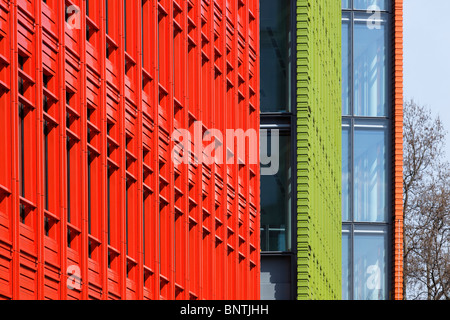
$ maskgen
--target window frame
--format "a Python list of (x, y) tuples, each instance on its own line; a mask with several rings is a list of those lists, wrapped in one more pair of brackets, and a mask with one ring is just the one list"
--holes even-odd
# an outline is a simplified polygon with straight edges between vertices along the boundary
[[(342, 220), (342, 234), (348, 231), (349, 237), (349, 262), (348, 278), (350, 282), (348, 285), (348, 294), (349, 300), (353, 300), (355, 292), (354, 288), (355, 280), (354, 266), (355, 256), (355, 230), (373, 229), (384, 230), (386, 234), (385, 255), (386, 258), (385, 265), (386, 274), (384, 275), (385, 279), (386, 290), (384, 299), (390, 299), (390, 294), (392, 291), (392, 279), (390, 271), (392, 268), (392, 236), (393, 199), (391, 190), (393, 186), (393, 170), (391, 162), (393, 149), (391, 141), (393, 130), (393, 123), (392, 119), (393, 105), (392, 101), (393, 93), (392, 87), (393, 81), (390, 76), (392, 72), (393, 58), (391, 50), (392, 46), (392, 2), (388, 0), (387, 6), (388, 10), (380, 10), (382, 16), (386, 18), (386, 81), (386, 98), (387, 108), (385, 116), (360, 116), (354, 114), (354, 18), (362, 13), (367, 13), (367, 10), (353, 9), (353, 0), (349, 0), (349, 8), (341, 8), (342, 16), (341, 27), (346, 15), (349, 19), (349, 41), (348, 45), (349, 49), (349, 72), (349, 114), (342, 114), (342, 130), (347, 125), (349, 130), (349, 184), (349, 217), (348, 221)], [(364, 123), (368, 123), (368, 127), (384, 121), (386, 127), (385, 131), (386, 137), (386, 174), (387, 178), (386, 195), (387, 216), (384, 222), (371, 222), (355, 221), (354, 216), (354, 178), (355, 138), (355, 127), (364, 128)], [(344, 294), (344, 278), (342, 278), (342, 291)]]
[[(297, 100), (295, 99), (296, 86), (292, 84), (296, 82), (296, 66), (297, 64), (295, 55), (296, 49), (296, 35), (297, 31), (296, 22), (297, 17), (296, 14), (296, 6), (294, 5), (292, 0), (283, 0), (285, 1), (289, 1), (289, 27), (285, 30), (288, 30), (290, 34), (286, 35), (286, 39), (288, 39), (288, 54), (290, 53), (287, 62), (290, 65), (285, 69), (289, 70), (289, 74), (286, 77), (286, 84), (288, 85), (288, 89), (286, 89), (285, 95), (287, 105), (283, 106), (279, 105), (277, 106), (277, 110), (273, 109), (271, 111), (265, 112), (261, 111), (261, 115), (285, 115), (287, 116), (295, 113), (296, 106), (295, 101)], [(261, 29), (259, 33), (262, 33)], [(262, 78), (262, 72), (261, 75)]]
[[(261, 257), (267, 257), (274, 256), (289, 257), (290, 263), (291, 277), (296, 278), (297, 270), (297, 213), (296, 209), (297, 199), (297, 166), (297, 146), (296, 142), (297, 130), (297, 82), (295, 76), (297, 72), (297, 61), (295, 53), (297, 49), (296, 46), (297, 23), (296, 25), (297, 13), (297, 1), (289, 0), (290, 16), (290, 48), (291, 53), (290, 70), (291, 74), (287, 82), (290, 87), (289, 97), (290, 101), (290, 111), (268, 112), (260, 112), (260, 129), (281, 129), (289, 131), (291, 139), (290, 143), (291, 179), (291, 194), (290, 217), (291, 229), (290, 236), (291, 246), (290, 251), (261, 251)], [(292, 282), (290, 296), (294, 300), (297, 295), (297, 290), (296, 281)]]

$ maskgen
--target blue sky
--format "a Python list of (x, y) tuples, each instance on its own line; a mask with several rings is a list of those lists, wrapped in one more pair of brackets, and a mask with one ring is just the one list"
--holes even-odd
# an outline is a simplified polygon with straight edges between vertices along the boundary
[(446, 156), (450, 161), (450, 30), (449, 26), (450, 0), (404, 0), (404, 97), (407, 101), (412, 98), (419, 104), (428, 106), (434, 114), (440, 116), (447, 131)]

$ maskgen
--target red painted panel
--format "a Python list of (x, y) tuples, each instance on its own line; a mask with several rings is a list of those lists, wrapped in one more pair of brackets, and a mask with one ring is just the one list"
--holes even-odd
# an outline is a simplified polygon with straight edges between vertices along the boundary
[[(259, 130), (259, 111), (258, 0), (144, 0), (137, 7), (133, 1), (109, 0), (108, 15), (105, 1), (88, 1), (89, 8), (75, 6), (87, 3), (77, 0), (53, 0), (46, 3), (36, 0), (0, 1), (0, 259), (0, 299), (259, 299), (259, 167), (244, 156), (245, 165), (227, 164), (228, 155), (239, 150), (227, 150), (226, 129)], [(189, 132), (194, 140), (202, 142), (203, 133), (216, 128), (215, 138), (226, 150), (215, 154), (220, 163), (196, 163), (203, 153), (192, 146), (191, 153), (186, 153), (191, 163), (174, 164), (171, 154), (178, 141), (171, 138), (173, 132)], [(64, 22), (68, 8), (68, 18), (73, 24)]]

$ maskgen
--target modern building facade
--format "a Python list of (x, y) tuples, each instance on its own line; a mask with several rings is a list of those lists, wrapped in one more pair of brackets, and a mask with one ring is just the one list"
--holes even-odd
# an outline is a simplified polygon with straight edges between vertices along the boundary
[[(258, 0), (215, 1), (199, 0), (122, 0), (85, 1), (77, 0), (0, 0), (0, 299), (256, 299), (260, 297), (259, 210), (259, 164), (250, 162), (249, 152), (239, 153), (236, 137), (220, 136), (209, 130), (241, 129), (255, 131), (255, 139), (243, 144), (248, 148), (259, 144), (259, 63)], [(215, 152), (213, 164), (202, 161), (205, 150), (195, 148), (195, 141), (184, 141), (186, 149), (172, 153), (182, 140), (183, 133), (213, 141), (215, 146), (227, 146), (226, 152)], [(178, 163), (177, 156), (191, 161)]]
[[(0, 299), (331, 299), (402, 299), (402, 14), (404, 0), (0, 0)], [(263, 149), (277, 156), (277, 170), (272, 174), (264, 174)], [(273, 136), (279, 139), (278, 150), (271, 143)]]
[[(261, 177), (261, 239), (264, 244), (269, 222), (274, 224), (272, 240), (280, 229), (285, 240), (281, 245), (262, 247), (261, 270), (261, 297), (272, 299), (402, 299), (402, 102), (402, 16), (403, 1), (371, 0), (323, 1), (303, 0), (267, 1), (261, 0), (261, 64), (267, 67), (261, 70), (261, 126), (284, 127), (290, 134), (289, 153), (282, 169), (276, 177)], [(284, 83), (282, 95), (275, 83)], [(265, 100), (268, 94), (272, 99), (268, 107)], [(274, 73), (283, 80), (273, 79)]]
[(342, 57), (343, 61), (342, 78), (342, 207), (343, 234), (342, 243), (342, 259), (343, 299), (402, 299), (402, 127), (402, 1), (354, 1), (342, 1)]
[(261, 238), (262, 246), (261, 269), (261, 297), (267, 299), (340, 299), (341, 289), (341, 247), (340, 178), (341, 172), (340, 139), (340, 91), (340, 4), (335, 1), (279, 1), (261, 0), (261, 65), (266, 67), (261, 69), (261, 126), (281, 129), (280, 144), (280, 170), (276, 176), (261, 177)]

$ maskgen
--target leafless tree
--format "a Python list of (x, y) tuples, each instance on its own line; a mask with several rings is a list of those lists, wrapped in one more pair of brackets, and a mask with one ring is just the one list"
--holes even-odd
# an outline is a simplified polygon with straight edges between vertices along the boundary
[(439, 117), (433, 118), (429, 109), (418, 105), (412, 100), (404, 104), (404, 175), (403, 179), (404, 199), (404, 207), (403, 211), (405, 232), (404, 237), (404, 295), (406, 299), (426, 299), (431, 300), (450, 299), (450, 255), (449, 251), (450, 235), (450, 166), (444, 159), (445, 131)]

